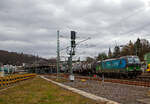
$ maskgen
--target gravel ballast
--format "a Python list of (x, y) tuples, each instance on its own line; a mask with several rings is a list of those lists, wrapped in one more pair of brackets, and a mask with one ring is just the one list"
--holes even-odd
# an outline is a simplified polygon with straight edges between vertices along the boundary
[[(107, 82), (103, 82), (91, 80), (82, 81), (78, 79), (77, 78), (74, 82), (66, 81), (68, 82), (63, 82), (63, 84), (79, 89), (96, 95), (101, 97), (109, 99), (123, 104), (144, 104), (144, 103), (137, 101), (140, 99), (150, 98), (148, 95), (148, 90), (149, 92), (150, 88), (146, 87), (138, 86), (127, 85), (114, 83)], [(50, 76), (46, 76), (49, 78), (50, 78)]]

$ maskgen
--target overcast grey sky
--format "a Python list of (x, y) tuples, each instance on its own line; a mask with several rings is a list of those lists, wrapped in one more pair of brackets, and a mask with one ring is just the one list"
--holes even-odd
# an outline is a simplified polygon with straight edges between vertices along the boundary
[[(130, 39), (134, 42), (138, 38), (144, 38), (150, 41), (150, 34), (149, 36), (150, 28), (150, 0), (0, 0), (0, 50), (4, 50), (34, 54), (37, 54), (42, 57), (47, 58), (56, 57), (57, 29), (60, 30), (60, 44), (61, 48), (68, 46), (70, 41), (70, 31), (74, 29), (77, 33), (77, 42), (87, 38), (87, 37), (91, 37), (91, 39), (79, 45), (76, 49), (76, 54), (75, 58), (79, 57), (84, 58), (88, 56), (94, 57), (100, 52), (107, 52), (109, 47), (113, 49), (115, 44), (122, 45), (128, 43)], [(67, 50), (61, 52), (61, 56), (67, 56)]]

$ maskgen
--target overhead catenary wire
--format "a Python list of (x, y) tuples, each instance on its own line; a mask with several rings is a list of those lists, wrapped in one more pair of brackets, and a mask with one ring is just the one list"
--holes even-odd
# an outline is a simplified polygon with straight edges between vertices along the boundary
[[(92, 38), (90, 37), (88, 37), (88, 38), (81, 41), (77, 43), (76, 42), (76, 46), (83, 42), (87, 41), (88, 40)], [(72, 46), (68, 46), (66, 47), (59, 50), (62, 51), (70, 48)]]
[[(118, 22), (113, 24), (114, 25), (109, 26), (110, 28), (109, 29), (113, 28), (114, 26), (118, 24), (119, 25), (120, 23), (120, 27), (122, 27), (121, 23), (125, 21), (131, 17), (138, 13), (142, 13), (144, 9), (145, 11), (146, 7), (145, 5), (143, 8), (141, 8), (133, 13), (123, 18), (119, 21)], [(120, 30), (119, 35), (122, 35), (132, 33), (136, 33), (140, 31), (142, 29), (147, 28), (145, 27), (150, 25), (150, 21), (149, 23), (147, 23), (140, 27), (135, 28), (123, 33), (122, 34)], [(149, 7), (148, 6), (148, 8), (149, 8)]]
[(141, 8), (133, 13), (121, 19), (117, 22), (113, 24), (110, 26), (109, 25), (109, 29), (113, 28), (114, 26), (119, 24), (125, 21), (136, 14), (139, 13), (144, 12), (142, 11), (146, 9), (145, 5), (143, 8)]
[(147, 23), (144, 25), (140, 27), (136, 28), (132, 30), (130, 30), (127, 32), (122, 33), (121, 35), (126, 34), (132, 33), (136, 33), (140, 31), (142, 29), (147, 28), (145, 27), (150, 26), (150, 22), (148, 23)]

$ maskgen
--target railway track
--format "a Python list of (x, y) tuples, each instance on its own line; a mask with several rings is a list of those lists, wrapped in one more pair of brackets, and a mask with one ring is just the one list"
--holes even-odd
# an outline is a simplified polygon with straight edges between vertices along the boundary
[[(104, 80), (100, 77), (93, 77), (85, 76), (75, 75), (76, 80), (77, 79), (78, 79), (82, 80), (80, 79), (90, 80), (101, 81), (115, 83), (123, 84), (132, 85), (139, 86), (150, 87), (150, 76), (140, 76), (135, 79), (120, 79), (108, 78), (104, 78)], [(69, 74), (61, 74), (60, 76), (62, 77), (69, 78)]]
[[(105, 82), (117, 83), (122, 84), (132, 85), (139, 86), (150, 87), (150, 77), (147, 78), (147, 76), (145, 80), (145, 77), (140, 77), (136, 79), (119, 79), (105, 78), (104, 81)], [(96, 78), (84, 76), (74, 76), (78, 79), (81, 79), (92, 80), (100, 81), (104, 80), (100, 77), (97, 78), (95, 77)]]
[[(129, 80), (117, 79), (105, 78), (104, 81), (105, 82), (117, 83), (121, 84), (134, 85), (139, 86), (150, 87), (150, 80), (137, 79), (135, 80)], [(76, 76), (77, 79), (82, 79), (91, 80), (102, 81), (102, 78), (92, 78), (84, 77)]]

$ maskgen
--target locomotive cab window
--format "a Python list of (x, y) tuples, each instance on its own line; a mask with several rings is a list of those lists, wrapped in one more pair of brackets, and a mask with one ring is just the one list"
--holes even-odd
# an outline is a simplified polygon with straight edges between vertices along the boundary
[(138, 57), (135, 57), (134, 60), (135, 63), (140, 63), (140, 61)]
[(128, 57), (128, 63), (132, 64), (133, 62), (134, 64), (134, 61), (132, 57)]

